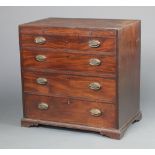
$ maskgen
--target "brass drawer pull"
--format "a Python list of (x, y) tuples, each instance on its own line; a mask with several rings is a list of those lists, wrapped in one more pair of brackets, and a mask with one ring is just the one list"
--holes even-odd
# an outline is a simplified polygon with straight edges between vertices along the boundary
[(48, 108), (48, 104), (43, 102), (39, 104), (38, 105), (38, 109), (43, 110), (47, 110)]
[(34, 39), (34, 41), (37, 45), (38, 44), (44, 44), (46, 42), (46, 38), (45, 38), (41, 36), (37, 37)]
[(37, 78), (36, 81), (38, 84), (43, 85), (47, 84), (47, 79), (45, 78)]
[(102, 114), (101, 110), (99, 109), (91, 109), (90, 112), (91, 115), (97, 117), (101, 116)]
[(96, 58), (93, 58), (89, 60), (89, 64), (93, 66), (98, 66), (102, 63), (101, 62), (100, 60)]
[(93, 90), (97, 90), (101, 89), (101, 85), (97, 82), (94, 82), (89, 84), (89, 88)]
[(47, 56), (41, 55), (37, 55), (35, 58), (36, 60), (40, 62), (45, 61), (46, 57)]
[(96, 40), (90, 40), (88, 44), (89, 44), (89, 47), (94, 48), (96, 48), (100, 46), (100, 41)]

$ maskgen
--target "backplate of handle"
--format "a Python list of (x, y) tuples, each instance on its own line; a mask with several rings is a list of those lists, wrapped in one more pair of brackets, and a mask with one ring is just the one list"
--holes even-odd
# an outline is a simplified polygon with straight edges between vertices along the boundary
[(88, 42), (89, 46), (89, 47), (94, 48), (96, 48), (100, 46), (100, 41), (98, 40), (91, 40)]
[(102, 115), (102, 111), (99, 109), (93, 108), (95, 109), (91, 109), (90, 112), (90, 114), (93, 116), (98, 117)]
[(35, 59), (40, 62), (42, 62), (46, 60), (46, 56), (44, 55), (36, 55)]
[(45, 78), (40, 77), (36, 79), (36, 82), (41, 85), (44, 85), (48, 83), (46, 82), (48, 82), (46, 78)]
[(43, 110), (47, 110), (48, 108), (48, 104), (44, 102), (42, 102), (38, 104), (38, 109)]
[(39, 37), (35, 37), (34, 42), (37, 44), (44, 44), (46, 42), (46, 38), (42, 36), (37, 36)]
[(101, 60), (100, 60), (96, 58), (93, 58), (89, 60), (89, 64), (92, 66), (99, 66), (101, 64)]
[(93, 90), (97, 90), (101, 89), (101, 85), (97, 82), (94, 82), (89, 84), (89, 88)]

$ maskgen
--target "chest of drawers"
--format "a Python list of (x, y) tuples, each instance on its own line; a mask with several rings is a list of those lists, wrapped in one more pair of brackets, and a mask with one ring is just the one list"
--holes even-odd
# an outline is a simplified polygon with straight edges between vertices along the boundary
[(22, 120), (22, 126), (30, 127), (31, 126), (37, 126), (41, 124), (62, 127), (93, 131), (114, 139), (120, 139), (130, 124), (141, 119), (141, 114), (139, 106), (140, 76), (140, 20), (134, 20), (90, 19), (75, 19), (53, 18), (49, 18), (20, 25), (19, 29), (21, 65), (23, 98), (23, 106), (24, 116)]

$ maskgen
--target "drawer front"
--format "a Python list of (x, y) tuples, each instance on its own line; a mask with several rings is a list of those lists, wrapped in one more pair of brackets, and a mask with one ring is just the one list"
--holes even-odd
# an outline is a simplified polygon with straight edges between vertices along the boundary
[(74, 36), (69, 36), (63, 35), (65, 36), (53, 35), (50, 36), (46, 35), (39, 36), (37, 35), (26, 35), (22, 34), (21, 37), (21, 43), (22, 47), (37, 47), (59, 49), (69, 49), (76, 50), (91, 51), (95, 51), (110, 52), (114, 52), (116, 48), (116, 39), (114, 38), (95, 37), (81, 36), (78, 35)]
[(116, 127), (116, 121), (115, 123), (116, 118), (115, 107), (113, 104), (107, 104), (96, 102), (90, 102), (86, 101), (69, 99), (65, 98), (49, 97), (34, 95), (29, 95), (25, 94), (25, 103), (24, 107), (25, 111), (25, 117), (28, 118), (39, 120), (68, 123), (75, 124), (90, 126), (95, 127), (103, 127), (112, 128)]
[(24, 80), (24, 91), (26, 92), (37, 93), (45, 95), (67, 96), (71, 96), (79, 98), (83, 98), (91, 100), (100, 100), (108, 102), (115, 102), (115, 98), (116, 94), (115, 95), (116, 88), (116, 84), (115, 80), (111, 79), (98, 78), (94, 77), (79, 76), (69, 75), (53, 74), (49, 74), (45, 73), (43, 74), (36, 72), (24, 72), (23, 76)]
[(44, 51), (30, 51), (26, 50), (22, 52), (21, 51), (23, 62), (23, 67), (34, 68), (41, 69), (45, 69), (64, 70), (62, 71), (67, 70), (72, 71), (83, 72), (87, 73), (87, 72), (95, 74), (98, 73), (108, 73), (115, 74), (116, 68), (116, 63), (115, 56), (111, 56), (95, 55), (88, 55), (84, 54), (59, 52), (55, 51), (56, 52)]

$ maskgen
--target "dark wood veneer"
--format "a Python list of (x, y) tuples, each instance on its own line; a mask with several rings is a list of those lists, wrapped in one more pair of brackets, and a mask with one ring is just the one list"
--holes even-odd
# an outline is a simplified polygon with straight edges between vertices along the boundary
[[(116, 127), (115, 120), (116, 115), (115, 110), (115, 106), (112, 104), (105, 104), (98, 102), (90, 102), (83, 100), (77, 100), (61, 97), (49, 97), (45, 96), (31, 95), (25, 94), (25, 109), (26, 109), (25, 113), (25, 117), (28, 118), (41, 120), (48, 121), (59, 122), (84, 125), (95, 127), (102, 127), (114, 128)], [(93, 108), (97, 108), (101, 109), (102, 113), (103, 114), (99, 117), (95, 117), (90, 115), (90, 110)], [(49, 107), (48, 110), (41, 110), (37, 108), (38, 104), (42, 102), (44, 102), (49, 103)]]
[[(23, 50), (22, 54), (23, 62), (23, 67), (26, 68), (35, 68), (40, 69), (38, 68), (47, 69), (53, 69), (62, 71), (65, 70), (76, 71), (81, 72), (90, 73), (94, 74), (104, 72), (102, 73), (116, 74), (116, 57), (114, 56), (99, 55), (93, 54), (87, 54), (89, 53), (81, 54), (77, 53), (61, 52), (56, 50), (54, 51), (48, 51), (44, 50), (39, 51), (29, 50)], [(102, 63), (98, 66), (91, 66), (89, 63), (90, 59), (93, 59), (91, 58), (96, 58), (100, 60), (101, 62)], [(35, 58), (38, 55), (42, 55), (46, 56), (46, 57), (45, 61), (41, 62), (36, 61)]]
[(93, 39), (98, 40), (99, 40), (101, 44), (100, 44), (99, 48), (93, 48), (89, 47), (88, 42), (88, 41), (92, 39), (92, 36), (86, 37), (82, 36), (82, 37), (78, 35), (73, 36), (59, 35), (41, 35), (46, 38), (46, 42), (45, 43), (40, 45), (35, 43), (34, 40), (37, 35), (21, 35), (22, 44), (21, 42), (22, 47), (32, 47), (45, 48), (62, 49), (68, 49), (88, 51), (96, 51), (97, 54), (97, 51), (108, 52), (116, 51), (115, 50), (116, 46), (116, 42), (115, 38), (97, 37), (93, 37)]
[[(115, 102), (115, 95), (116, 85), (115, 80), (111, 79), (107, 79), (92, 77), (85, 77), (69, 75), (51, 74), (41, 74), (38, 72), (24, 72), (23, 75), (24, 84), (23, 87), (24, 87), (24, 91), (29, 92), (41, 93), (45, 95), (57, 95), (61, 96), (62, 95), (69, 96), (73, 96), (78, 97), (91, 99), (96, 100), (101, 100), (109, 102)], [(93, 82), (99, 82), (101, 86), (101, 89), (96, 91), (92, 90), (89, 88), (89, 84)], [(44, 85), (39, 85), (36, 81), (37, 77), (38, 79), (39, 77), (46, 78), (48, 82)]]
[[(104, 19), (82, 19), (48, 18), (47, 19), (35, 21), (30, 23), (23, 24), (19, 26), (20, 47), (21, 64), (23, 99), (23, 105), (24, 117), (21, 122), (23, 126), (29, 127), (32, 126), (38, 126), (39, 124), (57, 126), (97, 132), (105, 136), (116, 139), (120, 139), (131, 124), (141, 119), (140, 104), (140, 39), (140, 20)], [(88, 61), (93, 58), (98, 58), (102, 63), (98, 66), (91, 66)], [(97, 82), (101, 85), (101, 89), (97, 90), (91, 90), (88, 85), (93, 82)], [(35, 82), (38, 77), (46, 78), (48, 82), (46, 85), (40, 85)], [(94, 48), (90, 47), (88, 42), (92, 40), (96, 40), (100, 42), (100, 46)], [(34, 42), (35, 37), (44, 37), (47, 41), (43, 44), (38, 44)], [(42, 62), (39, 62), (34, 58), (38, 55), (42, 55), (46, 56), (46, 60)], [(96, 116), (89, 112), (93, 109), (96, 109), (100, 111), (101, 115)], [(45, 103), (49, 108), (42, 110), (37, 107), (41, 103)]]
[(119, 125), (120, 127), (130, 118), (137, 112), (139, 111), (140, 95), (140, 38), (140, 28), (141, 24), (139, 20), (137, 22), (119, 31), (118, 32), (118, 41), (119, 39), (118, 46), (118, 93), (119, 121)]

